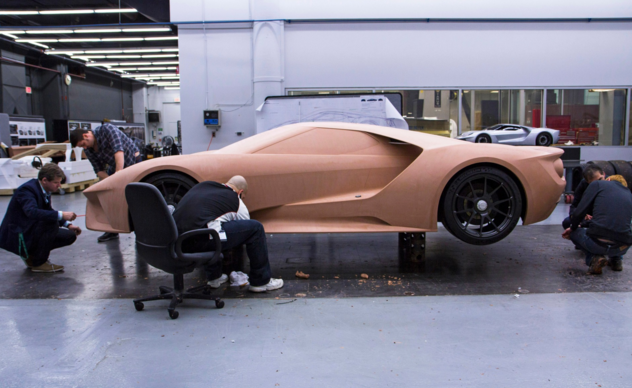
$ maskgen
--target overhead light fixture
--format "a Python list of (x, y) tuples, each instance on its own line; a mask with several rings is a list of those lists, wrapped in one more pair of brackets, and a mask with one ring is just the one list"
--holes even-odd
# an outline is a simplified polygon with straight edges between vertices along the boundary
[(121, 29), (78, 29), (74, 30), (74, 33), (116, 33), (121, 32)]
[(0, 30), (0, 33), (9, 34), (22, 34), (27, 33), (23, 30)]
[(4, 35), (14, 39), (18, 39), (20, 38), (16, 36), (9, 33), (2, 33), (2, 35)]
[(175, 61), (171, 62), (152, 62), (152, 65), (178, 65), (179, 63), (179, 61)]
[(37, 11), (16, 11), (4, 10), (0, 10), (0, 15), (34, 15), (40, 13)]
[(124, 52), (121, 50), (89, 50), (84, 53), (88, 55), (95, 54), (116, 54)]
[(124, 32), (162, 32), (171, 31), (171, 28), (166, 27), (164, 28), (128, 28), (121, 30)]
[(616, 89), (589, 89), (589, 92), (608, 92), (613, 91)]
[(122, 52), (129, 53), (144, 53), (159, 52), (164, 51), (161, 49), (127, 49)]
[(129, 38), (105, 38), (101, 39), (101, 41), (106, 42), (125, 41), (142, 41), (146, 38), (138, 37), (131, 37)]
[(162, 49), (162, 52), (178, 52), (179, 50), (179, 48), (170, 48), (166, 49)]
[(152, 54), (150, 55), (142, 55), (142, 58), (171, 58), (176, 57), (179, 55), (177, 54)]
[(141, 71), (154, 70), (167, 70), (167, 67), (139, 67), (137, 70)]
[(35, 42), (27, 42), (30, 44), (41, 47), (47, 49), (49, 49), (49, 46)]
[(111, 9), (97, 9), (93, 12), (98, 13), (132, 13), (137, 12), (137, 10), (133, 8), (121, 8), (115, 9), (117, 8), (113, 8)]
[(495, 90), (493, 90), (489, 92), (493, 93), (499, 93), (499, 91)]
[(86, 63), (85, 65), (88, 67), (98, 67), (96, 66), (108, 67), (108, 65), (97, 64), (91, 63)]
[(107, 58), (141, 58), (141, 56), (139, 55), (107, 55)]
[(172, 36), (168, 37), (149, 37), (145, 38), (146, 41), (157, 40), (178, 40), (178, 37), (176, 36)]
[(43, 29), (41, 30), (28, 30), (27, 29), (26, 34), (69, 34), (73, 33), (73, 30), (53, 30)]
[[(97, 42), (101, 40), (97, 38), (69, 38), (67, 39), (58, 39), (58, 42)], [(42, 40), (38, 40), (36, 41), (40, 41)]]
[(23, 43), (42, 42), (46, 43), (51, 42), (58, 42), (58, 39), (37, 39), (35, 40), (31, 39), (17, 39), (16, 42)]
[(168, 90), (178, 90), (181, 88), (179, 87), (170, 87), (168, 86), (163, 89)]
[(85, 10), (69, 9), (65, 9), (63, 10), (49, 10), (39, 11), (39, 14), (48, 15), (69, 14), (90, 14), (95, 13), (95, 10), (91, 10), (83, 9)]

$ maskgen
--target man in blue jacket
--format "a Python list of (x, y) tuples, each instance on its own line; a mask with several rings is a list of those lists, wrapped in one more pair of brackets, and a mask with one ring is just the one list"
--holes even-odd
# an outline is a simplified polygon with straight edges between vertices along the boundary
[(76, 218), (75, 212), (65, 212), (53, 210), (51, 202), (51, 193), (56, 191), (60, 188), (64, 173), (56, 164), (49, 163), (41, 168), (38, 175), (38, 179), (33, 179), (20, 186), (15, 192), (10, 202), (4, 218), (0, 227), (0, 247), (21, 257), (32, 272), (41, 273), (49, 273), (62, 271), (65, 267), (49, 263), (48, 258), (51, 250), (70, 245), (75, 242), (76, 238), (81, 232), (80, 228), (69, 223)]

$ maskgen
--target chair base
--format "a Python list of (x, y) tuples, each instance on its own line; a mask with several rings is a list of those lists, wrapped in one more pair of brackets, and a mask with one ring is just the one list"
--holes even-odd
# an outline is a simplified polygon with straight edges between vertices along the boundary
[(207, 285), (192, 287), (183, 292), (183, 274), (174, 275), (174, 288), (163, 286), (159, 286), (160, 294), (148, 297), (133, 300), (136, 311), (142, 311), (144, 307), (143, 302), (149, 301), (170, 299), (170, 304), (168, 308), (168, 312), (171, 319), (177, 319), (180, 314), (176, 310), (177, 305), (181, 303), (186, 299), (193, 299), (214, 300), (216, 308), (220, 309), (224, 307), (224, 302), (218, 297), (210, 296), (211, 288)]

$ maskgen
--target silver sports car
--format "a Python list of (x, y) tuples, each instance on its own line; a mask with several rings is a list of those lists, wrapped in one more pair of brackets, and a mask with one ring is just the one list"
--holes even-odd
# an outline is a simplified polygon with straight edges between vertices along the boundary
[(549, 146), (558, 142), (559, 136), (559, 131), (554, 129), (544, 128), (536, 128), (512, 124), (497, 124), (484, 130), (467, 132), (457, 137), (457, 139), (480, 143), (496, 143), (510, 145), (520, 145), (531, 146), (535, 145), (542, 146)]

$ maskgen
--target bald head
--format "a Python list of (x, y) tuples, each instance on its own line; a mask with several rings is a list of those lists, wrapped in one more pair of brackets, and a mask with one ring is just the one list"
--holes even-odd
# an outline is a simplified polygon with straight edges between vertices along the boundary
[(248, 190), (248, 186), (247, 182), (243, 176), (237, 175), (229, 179), (229, 180), (226, 184), (232, 188), (239, 194), (241, 194), (242, 199), (247, 194)]

